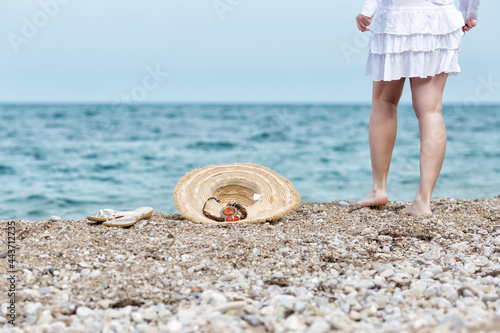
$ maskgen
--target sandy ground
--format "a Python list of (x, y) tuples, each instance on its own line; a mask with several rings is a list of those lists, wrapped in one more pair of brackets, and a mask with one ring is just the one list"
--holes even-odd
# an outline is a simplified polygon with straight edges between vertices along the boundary
[[(111, 228), (86, 220), (38, 221), (34, 222), (16, 221), (16, 327), (7, 323), (7, 305), (10, 299), (4, 287), (0, 299), (2, 304), (1, 331), (60, 332), (68, 331), (139, 332), (266, 332), (307, 331), (311, 332), (344, 331), (426, 331), (500, 331), (500, 197), (483, 200), (440, 199), (432, 202), (434, 216), (418, 218), (397, 214), (401, 204), (392, 202), (381, 208), (358, 208), (352, 202), (304, 203), (279, 221), (254, 225), (206, 226), (189, 222), (177, 214), (170, 215), (154, 212), (153, 217), (128, 228)], [(7, 241), (7, 221), (1, 221), (3, 240), (0, 251), (0, 268), (3, 273), (8, 272)]]

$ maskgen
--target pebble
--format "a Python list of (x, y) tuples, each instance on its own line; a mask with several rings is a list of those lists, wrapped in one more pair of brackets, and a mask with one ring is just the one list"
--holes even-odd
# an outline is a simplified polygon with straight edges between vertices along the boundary
[(468, 242), (458, 242), (460, 243), (456, 243), (449, 246), (452, 249), (463, 251), (464, 251), (469, 248), (470, 244), (469, 246)]
[(442, 292), (442, 296), (446, 298), (449, 301), (453, 303), (454, 302), (458, 299), (458, 293), (455, 289), (451, 288), (447, 290)]
[(35, 302), (37, 303), (29, 303), (24, 306), (23, 310), (26, 315), (35, 315), (40, 308), (42, 308), (42, 304), (39, 302)]
[(361, 320), (361, 315), (358, 311), (352, 310), (349, 315), (349, 317), (353, 320), (357, 321)]
[(409, 294), (417, 299), (422, 298), (427, 287), (427, 283), (424, 281), (413, 281), (411, 284)]
[(25, 323), (28, 325), (34, 325), (37, 321), (38, 317), (34, 315), (27, 315), (25, 319)]
[(36, 325), (41, 325), (51, 323), (53, 319), (51, 312), (48, 310), (44, 310), (38, 319), (36, 323), (38, 324)]
[(372, 289), (376, 287), (376, 283), (374, 281), (366, 280), (368, 281), (364, 281), (360, 283), (360, 287), (364, 289)]
[(499, 295), (496, 293), (491, 292), (486, 294), (482, 297), (482, 301), (487, 302), (495, 302), (499, 299), (500, 299)]
[(432, 268), (431, 266), (430, 273), (431, 271), (434, 275), (434, 276), (439, 274), (443, 272), (443, 270), (441, 266), (433, 266)]
[(297, 315), (290, 315), (285, 321), (285, 326), (284, 324), (285, 329), (287, 329), (293, 331), (304, 331), (306, 327), (305, 320), (301, 317)]
[(44, 294), (48, 294), (50, 293), (50, 289), (47, 287), (40, 287), (39, 289), (38, 287), (38, 292), (41, 294), (46, 295)]
[(324, 333), (332, 331), (330, 326), (326, 320), (320, 317), (315, 319), (314, 320), (311, 324), (307, 330), (307, 333)]
[(420, 279), (423, 280), (430, 279), (434, 278), (434, 273), (430, 272), (432, 271), (427, 270), (425, 271), (423, 271), (420, 275)]
[(180, 323), (174, 316), (168, 323), (165, 328), (166, 332), (176, 333), (177, 332), (181, 331), (183, 327), (182, 323)]
[(81, 306), (76, 309), (76, 314), (80, 317), (84, 317), (92, 315), (94, 312), (93, 310), (89, 308), (84, 306)]
[(218, 281), (225, 282), (231, 281), (235, 279), (235, 275), (232, 273), (225, 275), (220, 277)]
[(82, 269), (80, 273), (80, 276), (84, 277), (90, 274), (91, 270), (87, 268), (83, 269)]
[(391, 278), (391, 280), (401, 285), (411, 283), (411, 275), (410, 275), (406, 273), (395, 273)]
[(67, 331), (67, 327), (66, 326), (63, 322), (59, 321), (51, 323), (46, 332), (49, 333), (63, 333)]
[(145, 320), (150, 322), (156, 320), (158, 316), (157, 312), (154, 309), (148, 308), (143, 311), (142, 312), (142, 316), (144, 319)]
[(181, 254), (181, 258), (180, 256), (182, 262), (189, 262), (192, 258), (192, 256), (187, 254), (183, 254), (182, 256)]
[(254, 315), (250, 314), (243, 316), (243, 319), (247, 322), (252, 326), (257, 326), (261, 324), (262, 322), (259, 316)]
[(203, 304), (212, 305), (216, 307), (227, 303), (227, 301), (226, 297), (222, 293), (212, 290), (207, 290), (202, 293), (200, 297), (201, 301)]
[(220, 312), (224, 314), (229, 311), (234, 310), (239, 310), (247, 306), (247, 303), (243, 301), (238, 301), (236, 302), (232, 302), (221, 305), (217, 307), (216, 307), (214, 311), (216, 311)]
[(500, 246), (500, 236), (499, 236), (495, 237), (495, 238), (493, 242), (494, 245), (499, 246)]
[(436, 250), (437, 251), (432, 251), (424, 254), (423, 256), (425, 260), (438, 260), (441, 256), (441, 255), (440, 251)]
[(345, 201), (339, 201), (338, 204), (343, 207), (349, 207), (350, 205), (351, 204)]
[(461, 330), (464, 326), (463, 318), (458, 314), (456, 313), (450, 313), (442, 318), (439, 322), (439, 325), (444, 325), (449, 324), (450, 326), (449, 327), (452, 331), (456, 331)]
[(109, 306), (111, 302), (108, 300), (101, 300), (96, 303), (100, 308), (105, 309), (109, 308)]
[(206, 265), (205, 267), (205, 263), (200, 263), (199, 265), (193, 266), (193, 270), (194, 272), (203, 271), (201, 270), (205, 269)]
[(384, 278), (388, 278), (392, 276), (393, 274), (394, 276), (394, 270), (392, 269), (388, 269), (386, 270), (381, 273), (380, 272), (380, 276)]
[(275, 306), (281, 306), (285, 308), (286, 309), (294, 309), (297, 299), (295, 296), (289, 295), (277, 295), (269, 302)]
[(53, 215), (53, 216), (50, 217), (50, 221), (53, 222), (61, 221), (61, 217)]
[(361, 235), (363, 236), (368, 235), (372, 233), (373, 233), (373, 229), (371, 228), (366, 228), (362, 230)]

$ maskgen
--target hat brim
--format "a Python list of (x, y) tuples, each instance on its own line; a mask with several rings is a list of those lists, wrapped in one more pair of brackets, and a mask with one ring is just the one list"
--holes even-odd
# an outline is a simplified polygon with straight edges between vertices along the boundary
[[(192, 170), (182, 177), (174, 190), (174, 200), (177, 208), (183, 217), (193, 222), (208, 224), (227, 224), (260, 223), (279, 219), (295, 209), (300, 203), (300, 196), (289, 180), (281, 176), (269, 168), (260, 165), (248, 163), (238, 163), (222, 165), (210, 165), (203, 168)], [(218, 222), (204, 216), (202, 208), (209, 197), (216, 197), (222, 202), (219, 204), (212, 200), (207, 203), (206, 210), (213, 215), (219, 216), (221, 207), (229, 203), (240, 202), (246, 209), (248, 214), (245, 219), (233, 222)], [(254, 194), (260, 195), (260, 198), (255, 197)]]

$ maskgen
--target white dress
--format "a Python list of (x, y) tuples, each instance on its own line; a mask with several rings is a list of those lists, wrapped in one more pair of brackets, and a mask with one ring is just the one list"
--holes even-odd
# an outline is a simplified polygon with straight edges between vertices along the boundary
[(395, 80), (405, 77), (427, 77), (442, 73), (450, 75), (455, 75), (461, 72), (458, 62), (458, 55), (464, 33), (462, 29), (467, 18), (477, 19), (479, 0), (460, 0), (460, 11), (456, 9), (454, 0), (367, 0), (361, 14), (370, 17), (374, 16), (370, 29), (369, 53), (366, 70), (366, 75), (371, 75), (374, 81), (386, 81)]

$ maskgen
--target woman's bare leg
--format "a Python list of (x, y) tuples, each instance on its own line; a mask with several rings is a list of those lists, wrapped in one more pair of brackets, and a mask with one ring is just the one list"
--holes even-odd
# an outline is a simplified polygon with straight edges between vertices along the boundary
[(400, 212), (416, 216), (432, 215), (430, 204), (431, 196), (441, 170), (445, 154), (446, 146), (446, 130), (444, 120), (442, 116), (442, 97), (447, 78), (446, 72), (435, 76), (424, 78), (411, 78), (410, 81), (412, 93), (413, 108), (419, 121), (420, 137), (420, 181), (414, 201)]
[(402, 95), (405, 79), (403, 78), (399, 80), (389, 81), (374, 81), (373, 86), (373, 96), (371, 113), (370, 117), (369, 134), (370, 151), (373, 177), (373, 183), (371, 191), (365, 199), (357, 202), (358, 205), (365, 206), (378, 206), (387, 204), (386, 183), (396, 137), (397, 127), (397, 110), (399, 101)]

